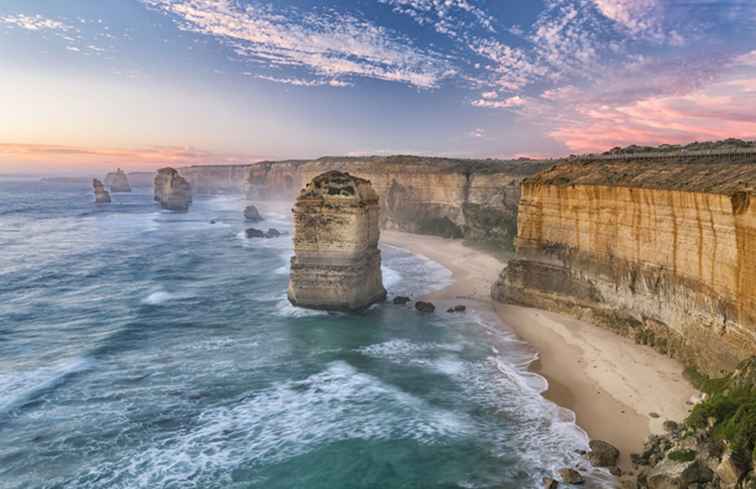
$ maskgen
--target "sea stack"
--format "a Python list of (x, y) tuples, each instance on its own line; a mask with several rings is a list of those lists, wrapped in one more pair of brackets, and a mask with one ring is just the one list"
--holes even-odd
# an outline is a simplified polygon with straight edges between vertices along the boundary
[(158, 170), (157, 174), (154, 180), (154, 200), (160, 203), (161, 207), (165, 209), (177, 211), (187, 211), (192, 200), (191, 184), (179, 174), (177, 170), (167, 167)]
[(369, 181), (344, 173), (333, 171), (316, 176), (301, 192), (294, 206), (294, 256), (291, 260), (291, 268), (288, 292), (289, 301), (296, 306), (317, 309), (351, 311), (360, 310), (385, 299), (386, 291), (383, 286), (381, 271), (381, 254), (378, 248), (379, 232), (379, 199)]
[(131, 188), (126, 173), (122, 169), (118, 168), (115, 172), (108, 173), (105, 178), (105, 184), (109, 186), (111, 192), (131, 192)]
[(93, 185), (95, 196), (95, 203), (100, 204), (110, 203), (111, 201), (110, 193), (106, 190), (103, 184), (100, 180), (95, 178), (93, 181)]

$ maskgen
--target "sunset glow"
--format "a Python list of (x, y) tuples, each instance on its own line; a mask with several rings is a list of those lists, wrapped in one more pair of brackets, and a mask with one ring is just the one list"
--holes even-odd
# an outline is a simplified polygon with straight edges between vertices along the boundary
[(148, 170), (161, 165), (216, 164), (331, 155), (408, 153), (471, 157), (509, 157), (523, 153), (550, 156), (605, 150), (615, 145), (675, 143), (730, 137), (756, 139), (756, 5), (749, 2), (697, 2), (682, 4), (660, 0), (550, 0), (531, 2), (392, 0), (308, 2), (271, 2), (252, 0), (137, 0), (122, 2), (35, 2), (9, 0), (0, 7), (0, 172), (82, 171), (120, 166)]

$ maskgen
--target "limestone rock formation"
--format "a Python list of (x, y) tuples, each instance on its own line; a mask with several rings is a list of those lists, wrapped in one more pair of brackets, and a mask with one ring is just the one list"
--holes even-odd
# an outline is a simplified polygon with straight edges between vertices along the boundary
[(564, 163), (524, 181), (518, 214), (517, 259), (510, 261), (491, 293), (499, 300), (569, 313), (651, 346), (715, 377), (733, 368), (756, 351), (756, 165), (751, 154), (723, 162), (713, 158), (681, 160), (619, 160)]
[(122, 169), (118, 168), (115, 172), (108, 173), (105, 178), (105, 185), (110, 186), (110, 191), (114, 193), (123, 192), (131, 192), (131, 189), (128, 178), (126, 174)]
[(192, 193), (191, 186), (188, 181), (181, 176), (175, 169), (168, 167), (158, 170), (154, 180), (154, 200), (160, 203), (161, 207), (165, 209), (179, 211), (187, 211), (192, 200)]
[(333, 171), (315, 177), (301, 192), (293, 209), (294, 221), (294, 257), (292, 257), (288, 296), (292, 304), (304, 307), (329, 310), (359, 310), (385, 299), (387, 293), (382, 284), (381, 265), (381, 255), (378, 248), (379, 232), (379, 199), (369, 181), (344, 173)]
[(106, 190), (103, 184), (100, 180), (95, 178), (93, 181), (93, 187), (95, 195), (95, 202), (98, 204), (110, 203), (111, 201), (110, 193)]

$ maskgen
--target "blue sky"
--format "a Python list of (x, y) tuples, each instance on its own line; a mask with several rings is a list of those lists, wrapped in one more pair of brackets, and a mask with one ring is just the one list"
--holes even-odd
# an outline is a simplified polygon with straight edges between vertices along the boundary
[(551, 156), (607, 149), (616, 144), (678, 142), (726, 137), (756, 138), (756, 3), (751, 0), (291, 0), (123, 0), (83, 1), (5, 0), (0, 7), (0, 107), (0, 170), (105, 167), (117, 164), (144, 168), (166, 163), (220, 163), (328, 155), (411, 153), (470, 157)]

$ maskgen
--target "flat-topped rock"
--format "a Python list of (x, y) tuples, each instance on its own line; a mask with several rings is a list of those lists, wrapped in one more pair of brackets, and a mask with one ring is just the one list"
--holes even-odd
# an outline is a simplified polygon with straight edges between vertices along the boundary
[(131, 189), (128, 178), (126, 174), (122, 169), (118, 168), (115, 172), (108, 173), (105, 178), (105, 185), (109, 186), (111, 192), (119, 193), (120, 192), (131, 192)]
[(379, 199), (369, 181), (342, 172), (332, 171), (316, 176), (301, 192), (294, 206), (294, 257), (292, 257), (288, 296), (292, 304), (304, 307), (329, 310), (360, 310), (385, 299), (386, 291), (383, 286), (381, 271), (381, 254), (378, 248), (379, 232)]
[(192, 192), (190, 183), (180, 175), (178, 171), (169, 167), (159, 169), (154, 180), (154, 200), (160, 203), (161, 207), (165, 209), (179, 211), (187, 211), (192, 200)]

